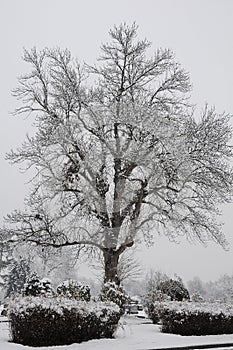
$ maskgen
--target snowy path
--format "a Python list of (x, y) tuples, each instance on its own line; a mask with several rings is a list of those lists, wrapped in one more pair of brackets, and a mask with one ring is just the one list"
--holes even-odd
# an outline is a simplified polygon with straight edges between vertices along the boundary
[[(40, 348), (27, 347), (17, 344), (9, 343), (9, 332), (7, 323), (0, 323), (0, 350), (33, 350), (37, 349), (42, 350), (137, 350), (156, 349), (186, 346), (213, 344), (233, 343), (233, 335), (198, 336), (193, 336), (191, 337), (160, 333), (159, 326), (148, 323), (144, 324), (145, 320), (132, 317), (123, 317), (120, 325), (116, 333), (116, 339), (109, 339), (93, 340), (79, 344), (75, 344), (63, 346), (49, 347), (38, 347)], [(228, 347), (227, 349), (233, 349), (233, 347)]]

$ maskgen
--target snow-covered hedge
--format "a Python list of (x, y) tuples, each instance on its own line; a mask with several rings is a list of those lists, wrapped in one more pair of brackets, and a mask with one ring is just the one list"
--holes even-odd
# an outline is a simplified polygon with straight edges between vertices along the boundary
[(66, 280), (59, 284), (57, 288), (57, 293), (71, 299), (81, 300), (86, 301), (90, 301), (91, 296), (90, 291), (90, 287), (79, 282), (74, 280)]
[(73, 300), (62, 297), (35, 297), (29, 296), (27, 297), (18, 297), (10, 302), (8, 312), (10, 323), (12, 340), (13, 342), (31, 346), (41, 346), (62, 345), (80, 342), (92, 339), (105, 338), (112, 338), (120, 317), (120, 311), (118, 306), (112, 303), (96, 302), (89, 302)]
[(158, 303), (160, 302), (154, 304), (156, 317), (158, 314), (162, 324), (161, 332), (185, 335), (199, 335), (222, 334), (233, 334), (233, 305), (224, 303), (208, 303), (200, 302), (202, 303), (186, 302), (166, 302)]

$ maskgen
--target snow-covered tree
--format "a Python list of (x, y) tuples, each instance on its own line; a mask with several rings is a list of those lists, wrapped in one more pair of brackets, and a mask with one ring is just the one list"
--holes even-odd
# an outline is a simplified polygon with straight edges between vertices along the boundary
[(141, 282), (142, 288), (142, 300), (145, 308), (149, 316), (153, 318), (153, 322), (156, 323), (160, 320), (159, 319), (158, 315), (156, 315), (155, 310), (155, 302), (159, 301), (170, 300), (170, 297), (159, 289), (159, 286), (163, 283), (169, 281), (169, 277), (164, 273), (160, 271), (156, 271), (152, 269), (147, 274), (145, 280)]
[(206, 297), (206, 290), (205, 285), (201, 280), (199, 277), (195, 276), (193, 279), (187, 282), (188, 288), (190, 295), (200, 296), (201, 297), (205, 299)]
[(21, 257), (17, 260), (13, 260), (11, 264), (10, 270), (8, 276), (6, 287), (6, 291), (5, 295), (6, 297), (12, 294), (16, 293), (20, 293), (23, 289), (26, 282), (31, 272), (30, 269), (30, 265), (29, 261)]
[(145, 287), (143, 288), (142, 286), (141, 290), (141, 294), (143, 294), (144, 305), (145, 304), (148, 309), (150, 304), (151, 306), (155, 301), (168, 300), (170, 299), (170, 296), (160, 287), (164, 284), (166, 285), (171, 280), (165, 273), (151, 269), (147, 274), (145, 280), (141, 282), (141, 285)]
[(233, 298), (233, 275), (230, 276), (226, 274), (217, 279), (218, 280), (212, 281), (204, 282), (199, 279), (201, 278), (196, 277), (192, 280), (188, 281), (188, 287), (190, 294), (194, 294), (195, 295), (197, 294), (204, 299), (212, 301), (219, 300), (226, 302), (232, 302)]
[(219, 292), (218, 295), (217, 297), (216, 295), (216, 299), (220, 299), (224, 301), (228, 301), (232, 302), (233, 300), (233, 275), (230, 276), (226, 274), (222, 275), (217, 281), (213, 283), (217, 287)]
[(12, 265), (12, 250), (8, 243), (6, 245), (0, 236), (0, 289), (6, 287), (7, 282), (10, 269), (12, 268), (11, 263)]
[(181, 278), (177, 279), (171, 279), (164, 281), (160, 282), (159, 286), (158, 284), (158, 289), (161, 293), (166, 295), (171, 298), (172, 302), (174, 300), (181, 301), (184, 299), (190, 299), (189, 293), (186, 287), (185, 287)]
[(56, 286), (62, 280), (69, 278), (73, 278), (77, 275), (78, 267), (76, 266), (77, 260), (76, 253), (72, 247), (68, 247), (54, 250), (52, 247), (44, 247), (38, 246), (33, 249), (29, 246), (27, 250), (31, 248), (32, 257), (32, 261), (31, 265), (32, 267), (32, 271), (36, 272), (40, 276), (45, 276), (53, 281)]
[(166, 274), (161, 271), (157, 271), (152, 269), (147, 273), (145, 280), (144, 279), (143, 283), (145, 286), (145, 290), (147, 293), (154, 290), (158, 290), (160, 288), (158, 288), (161, 283), (169, 280), (169, 278)]
[(190, 90), (189, 76), (175, 60), (172, 52), (168, 49), (158, 49), (150, 58), (147, 53), (151, 44), (146, 40), (137, 39), (137, 26), (123, 24), (110, 30), (111, 42), (101, 45), (102, 53), (95, 66), (81, 65), (73, 58), (68, 50), (46, 49), (39, 51), (35, 48), (24, 53), (24, 60), (32, 69), (19, 79), (19, 85), (14, 94), (22, 103), (15, 114), (35, 114), (36, 134), (28, 137), (21, 147), (7, 155), (12, 163), (25, 163), (27, 167), (35, 169), (34, 186), (27, 199), (25, 211), (17, 210), (8, 216), (4, 233), (21, 241), (28, 241), (44, 246), (60, 247), (75, 246), (86, 253), (98, 248), (103, 256), (105, 268), (105, 281), (119, 281), (117, 268), (121, 254), (133, 245), (138, 238), (143, 239), (150, 244), (157, 233), (163, 233), (173, 240), (180, 235), (185, 235), (189, 240), (196, 239), (203, 243), (211, 239), (225, 247), (226, 241), (216, 220), (218, 205), (230, 201), (232, 194), (232, 170), (229, 165), (232, 155), (230, 143), (231, 133), (228, 114), (217, 114), (214, 108), (205, 107), (201, 115), (197, 117), (188, 97)]

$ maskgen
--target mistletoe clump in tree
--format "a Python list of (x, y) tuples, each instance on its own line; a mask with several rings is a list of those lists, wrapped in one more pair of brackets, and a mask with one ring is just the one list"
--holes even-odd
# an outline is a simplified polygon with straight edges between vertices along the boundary
[(67, 50), (51, 49), (25, 51), (24, 60), (31, 68), (30, 72), (19, 79), (19, 85), (14, 94), (22, 103), (15, 114), (35, 114), (36, 134), (32, 137), (28, 136), (21, 148), (8, 154), (8, 159), (13, 163), (25, 162), (28, 168), (32, 167), (38, 172), (34, 179), (35, 186), (27, 199), (25, 211), (16, 211), (8, 216), (5, 231), (9, 236), (44, 246), (60, 247), (73, 246), (80, 248), (98, 249), (102, 252), (105, 266), (105, 281), (119, 282), (117, 269), (120, 255), (134, 244), (135, 240), (143, 237), (149, 245), (157, 233), (163, 233), (171, 239), (183, 234), (189, 239), (196, 239), (204, 243), (211, 239), (225, 247), (226, 243), (219, 224), (215, 221), (218, 205), (230, 201), (232, 193), (232, 171), (229, 165), (232, 154), (230, 145), (231, 133), (228, 114), (220, 114), (206, 106), (200, 116), (196, 117), (188, 99), (190, 88), (189, 76), (175, 60), (172, 52), (168, 49), (158, 49), (151, 58), (146, 55), (151, 44), (146, 40), (137, 40), (137, 26), (123, 24), (110, 30), (111, 41), (101, 46), (102, 53), (95, 66), (80, 65)]

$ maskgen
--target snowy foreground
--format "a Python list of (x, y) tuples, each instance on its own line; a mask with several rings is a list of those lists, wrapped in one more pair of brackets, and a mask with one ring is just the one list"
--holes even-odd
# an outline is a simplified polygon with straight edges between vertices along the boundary
[[(19, 345), (20, 344), (14, 344), (9, 342), (9, 334), (8, 323), (4, 322), (0, 322), (0, 350), (33, 350), (37, 349), (41, 350), (43, 349), (50, 350), (110, 350), (140, 350), (164, 348), (168, 347), (187, 346), (203, 344), (214, 344), (233, 343), (233, 335), (221, 335), (199, 336), (183, 336), (160, 333), (159, 326), (151, 324), (147, 319), (141, 319), (131, 316), (124, 316), (121, 321), (115, 336), (115, 339), (108, 339), (92, 340), (78, 344), (62, 346), (38, 347), (38, 348)], [(233, 347), (228, 347), (227, 349), (233, 349)]]

